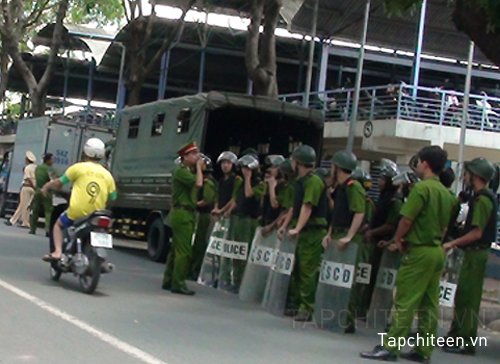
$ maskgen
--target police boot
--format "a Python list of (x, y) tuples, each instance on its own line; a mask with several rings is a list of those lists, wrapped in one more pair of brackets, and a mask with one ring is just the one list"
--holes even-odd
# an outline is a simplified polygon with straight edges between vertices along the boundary
[(410, 350), (412, 351), (405, 353), (401, 353), (400, 356), (402, 358), (410, 361), (422, 363), (426, 363), (426, 364), (430, 363), (430, 360), (426, 358), (421, 354), (414, 350)]
[(368, 352), (364, 352), (360, 353), (361, 358), (370, 359), (384, 361), (397, 361), (397, 356), (386, 349), (381, 345), (377, 345), (372, 351)]
[(312, 321), (312, 313), (307, 311), (299, 311), (294, 317), (294, 321), (299, 322), (307, 322)]
[(187, 289), (189, 288), (183, 287), (185, 288), (172, 288), (171, 291), (172, 293), (184, 295), (191, 296), (195, 294), (195, 292), (191, 290)]

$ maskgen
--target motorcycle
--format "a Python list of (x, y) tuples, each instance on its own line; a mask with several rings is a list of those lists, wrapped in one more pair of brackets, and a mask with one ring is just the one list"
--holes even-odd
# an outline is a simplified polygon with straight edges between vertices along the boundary
[[(97, 287), (101, 273), (111, 273), (114, 269), (114, 265), (107, 261), (107, 250), (112, 248), (112, 235), (107, 232), (112, 224), (111, 212), (107, 210), (98, 210), (87, 216), (80, 219), (76, 220), (72, 226), (63, 230), (63, 253), (60, 260), (50, 262), (50, 278), (54, 281), (58, 281), (63, 273), (73, 273), (79, 280), (80, 287), (83, 292), (91, 295)], [(51, 232), (50, 237), (50, 249), (53, 253), (54, 246)]]

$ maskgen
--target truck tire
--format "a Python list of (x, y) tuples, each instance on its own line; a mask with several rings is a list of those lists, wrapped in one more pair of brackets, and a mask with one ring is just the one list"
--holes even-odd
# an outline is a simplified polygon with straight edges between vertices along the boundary
[(159, 217), (153, 221), (149, 227), (147, 237), (147, 248), (150, 259), (156, 262), (165, 262), (166, 258), (167, 250), (169, 243), (169, 235), (162, 219)]

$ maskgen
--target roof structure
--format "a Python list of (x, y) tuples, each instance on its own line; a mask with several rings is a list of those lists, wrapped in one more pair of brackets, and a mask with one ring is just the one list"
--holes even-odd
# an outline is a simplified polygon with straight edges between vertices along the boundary
[[(423, 53), (434, 56), (463, 60), (467, 60), (469, 40), (466, 34), (458, 31), (452, 21), (452, 7), (448, 6), (449, 0), (427, 0), (426, 23), (424, 37)], [(365, 0), (319, 0), (317, 31), (318, 36), (327, 39), (343, 40), (348, 42), (359, 43), (362, 31)], [(419, 14), (409, 14), (400, 18), (390, 18), (385, 11), (382, 0), (371, 0), (371, 8), (367, 38), (368, 45), (410, 52), (414, 51)], [(308, 34), (312, 26), (313, 11), (315, 0), (285, 0), (281, 12), (281, 20), (291, 31)], [(235, 15), (248, 16), (248, 0), (212, 0), (211, 2), (217, 11)], [(187, 0), (159, 0), (158, 3), (163, 5), (178, 6), (185, 5)], [(478, 49), (474, 59), (479, 63), (492, 64)], [(196, 3), (199, 9), (203, 6), (203, 1), (201, 0)]]

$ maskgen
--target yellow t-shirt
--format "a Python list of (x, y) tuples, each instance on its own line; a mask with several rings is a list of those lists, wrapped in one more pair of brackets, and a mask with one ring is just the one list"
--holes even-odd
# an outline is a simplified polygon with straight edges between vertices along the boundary
[(101, 164), (92, 162), (81, 162), (73, 165), (68, 168), (60, 179), (63, 184), (71, 183), (73, 184), (70, 202), (67, 212), (68, 217), (73, 220), (86, 216), (97, 210), (105, 208), (107, 203), (108, 199), (112, 200), (116, 199), (116, 189), (114, 180), (111, 174)]

